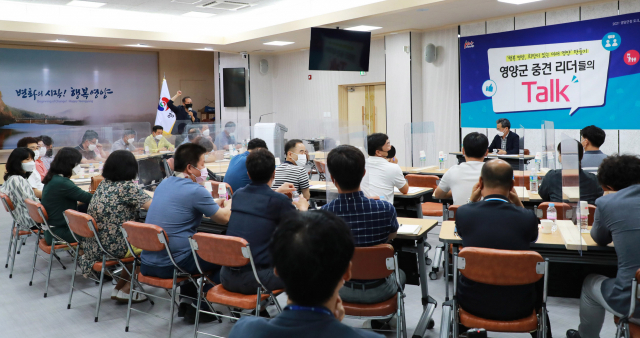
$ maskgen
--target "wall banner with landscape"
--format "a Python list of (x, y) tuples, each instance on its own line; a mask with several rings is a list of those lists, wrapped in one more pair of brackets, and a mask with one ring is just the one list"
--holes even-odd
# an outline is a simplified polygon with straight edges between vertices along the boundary
[(0, 48), (0, 149), (15, 149), (18, 140), (24, 136), (58, 135), (88, 126), (98, 126), (118, 123), (153, 122), (156, 114), (158, 95), (158, 59), (156, 53), (108, 53)]

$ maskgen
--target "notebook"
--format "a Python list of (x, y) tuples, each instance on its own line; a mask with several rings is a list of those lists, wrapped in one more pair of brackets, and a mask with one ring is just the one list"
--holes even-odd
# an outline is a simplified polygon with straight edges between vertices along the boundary
[(397, 232), (398, 234), (411, 235), (417, 235), (420, 231), (422, 226), (418, 225), (406, 224), (402, 224), (399, 228)]

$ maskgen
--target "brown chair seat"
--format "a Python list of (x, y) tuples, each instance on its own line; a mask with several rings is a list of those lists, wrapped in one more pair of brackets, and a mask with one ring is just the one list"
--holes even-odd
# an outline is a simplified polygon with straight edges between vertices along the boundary
[[(92, 268), (94, 271), (101, 271), (102, 269), (102, 261), (94, 263), (94, 264)], [(106, 267), (111, 267), (116, 265), (119, 263), (115, 260), (107, 260), (105, 263)], [(134, 257), (131, 257), (122, 259), (120, 260), (124, 263), (131, 263), (133, 262), (135, 258)]]
[[(145, 284), (160, 288), (168, 289), (172, 289), (173, 285), (173, 278), (169, 278), (167, 279), (142, 275), (142, 273), (138, 273), (138, 278), (137, 276), (139, 282)], [(180, 283), (188, 279), (185, 277), (180, 277), (176, 279), (176, 283)], [(192, 277), (196, 277), (195, 275)]]
[[(51, 253), (51, 246), (47, 245), (46, 240), (44, 239), (40, 239), (39, 244), (40, 245), (38, 245), (41, 250), (46, 253), (49, 254)], [(54, 250), (57, 250), (67, 248), (67, 245), (63, 244), (59, 244), (61, 245), (55, 245)], [(70, 243), (70, 246), (75, 247), (77, 246), (77, 243)]]
[[(18, 236), (24, 236), (29, 235), (33, 233), (31, 230), (27, 231), (23, 230), (19, 230), (18, 232)], [(14, 228), (13, 231), (13, 236), (17, 236), (16, 235), (17, 228)]]
[[(208, 291), (206, 295), (206, 299), (213, 303), (245, 309), (255, 309), (257, 301), (257, 295), (245, 295), (228, 291), (220, 283)], [(261, 302), (269, 298), (269, 294), (264, 292), (261, 296)], [(275, 290), (272, 294), (277, 295), (283, 292), (283, 290)]]
[(423, 216), (440, 217), (444, 216), (443, 215), (443, 205), (440, 203), (428, 202), (426, 202), (422, 204), (422, 212)]
[(343, 306), (345, 310), (345, 315), (356, 316), (368, 317), (383, 316), (387, 316), (393, 314), (397, 311), (397, 294), (390, 299), (381, 303), (375, 304), (363, 304), (349, 303), (343, 302)]
[[(630, 337), (631, 338), (640, 338), (640, 326), (636, 324), (632, 323), (629, 323)], [(616, 316), (614, 316), (614, 321), (617, 325), (618, 323), (620, 318)]]
[(472, 315), (460, 308), (459, 309), (460, 323), (466, 327), (475, 328), (483, 328), (488, 331), (497, 332), (529, 332), (537, 330), (538, 322), (535, 311), (533, 311), (531, 315), (522, 319), (511, 321), (501, 321), (485, 319)]

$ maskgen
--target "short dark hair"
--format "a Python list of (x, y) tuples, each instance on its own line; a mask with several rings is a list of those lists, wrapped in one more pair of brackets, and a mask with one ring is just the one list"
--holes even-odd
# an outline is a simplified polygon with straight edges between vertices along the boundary
[(473, 158), (484, 158), (487, 151), (489, 145), (487, 136), (483, 134), (477, 132), (473, 132), (466, 135), (463, 141), (463, 148), (465, 151), (466, 156)]
[(259, 138), (254, 138), (249, 141), (247, 148), (247, 150), (251, 150), (255, 149), (260, 148), (268, 149), (267, 145), (265, 141)]
[(396, 150), (394, 146), (391, 146), (391, 148), (387, 155), (388, 160), (389, 159), (393, 159), (396, 155)]
[(202, 155), (206, 153), (206, 149), (202, 146), (194, 143), (186, 143), (179, 146), (175, 152), (174, 159), (174, 172), (184, 172), (189, 164), (196, 167), (199, 160)]
[(640, 159), (638, 156), (630, 155), (620, 155), (614, 154), (604, 159), (600, 165), (597, 175), (598, 180), (601, 186), (605, 187), (606, 186), (610, 187), (616, 191), (618, 191), (633, 185), (640, 183), (640, 175), (637, 174), (640, 172)]
[(231, 128), (231, 127), (235, 128), (236, 126), (236, 124), (234, 122), (230, 121), (225, 124), (225, 128)]
[(80, 163), (82, 159), (82, 155), (77, 149), (69, 147), (64, 147), (57, 153), (51, 164), (46, 176), (42, 181), (42, 183), (47, 184), (51, 180), (53, 176), (57, 175), (61, 175), (65, 177), (70, 177), (72, 174), (72, 169)]
[(163, 127), (159, 125), (155, 125), (154, 127), (153, 125), (152, 132), (154, 133), (158, 131), (159, 130), (164, 130), (164, 128)]
[(375, 133), (373, 134), (368, 136), (367, 139), (368, 152), (369, 156), (375, 156), (377, 150), (382, 150), (382, 148), (385, 144), (386, 142), (389, 138), (386, 134), (380, 133)]
[(102, 175), (104, 178), (114, 182), (119, 181), (130, 181), (135, 179), (138, 173), (138, 164), (134, 155), (130, 151), (124, 150), (116, 150), (109, 155), (105, 162)]
[(98, 139), (99, 137), (98, 133), (93, 130), (86, 130), (84, 134), (81, 143), (83, 143), (87, 140)]
[(189, 141), (192, 142), (198, 137), (201, 136), (201, 132), (199, 128), (193, 127), (191, 128), (189, 128), (188, 137)]
[(53, 142), (52, 138), (46, 135), (42, 135), (41, 138), (42, 142), (47, 146), (51, 146), (53, 143)]
[(186, 100), (186, 99), (190, 99), (192, 97), (188, 96), (186, 96), (182, 98), (182, 100), (183, 104)]
[(594, 125), (591, 125), (584, 128), (580, 131), (580, 135), (591, 143), (596, 147), (601, 147), (604, 142), (606, 138), (606, 134), (604, 130)]
[(208, 138), (201, 136), (197, 136), (192, 142), (192, 143), (201, 145), (202, 146), (206, 149), (207, 152), (211, 152), (214, 148), (214, 145), (212, 141)]
[(327, 167), (331, 177), (336, 180), (341, 189), (346, 190), (354, 190), (359, 187), (365, 173), (365, 158), (363, 153), (356, 147), (349, 145), (340, 145), (329, 152), (327, 159)]
[(259, 148), (254, 150), (247, 156), (246, 163), (247, 172), (253, 183), (264, 184), (268, 182), (272, 177), (275, 170), (275, 157), (271, 152), (263, 148)]
[(513, 168), (509, 165), (499, 165), (498, 161), (499, 162), (505, 162), (502, 160), (492, 160), (484, 164), (481, 171), (481, 175), (484, 185), (489, 188), (503, 188), (509, 190), (513, 187)]
[(32, 150), (25, 147), (20, 147), (14, 149), (9, 156), (6, 165), (6, 171), (4, 175), (5, 182), (10, 176), (17, 175), (21, 176), (26, 179), (28, 178), (30, 174), (24, 171), (22, 167), (22, 161), (28, 159), (32, 159), (36, 156)]
[(281, 222), (274, 232), (270, 246), (270, 251), (274, 265), (278, 275), (284, 283), (287, 294), (295, 304), (303, 306), (316, 306), (321, 305), (331, 298), (335, 290), (348, 268), (354, 252), (354, 243), (349, 228), (343, 220), (335, 215), (326, 211), (310, 211), (301, 213), (291, 213)]
[(285, 152), (285, 156), (287, 156), (288, 152), (292, 149), (296, 147), (297, 144), (302, 143), (304, 144), (302, 140), (298, 139), (293, 139), (291, 140), (290, 140), (286, 143), (284, 148)]
[(28, 145), (29, 144), (37, 144), (38, 142), (38, 140), (36, 138), (32, 137), (25, 137), (21, 139), (20, 139), (17, 144), (17, 147), (25, 147), (25, 149)]
[[(579, 159), (580, 163), (582, 161), (584, 153), (584, 150), (582, 144), (576, 140), (572, 140), (575, 141), (577, 143)], [(557, 147), (557, 151), (558, 151), (561, 156), (562, 154), (561, 147), (562, 143), (563, 142), (560, 142)]]
[(123, 136), (130, 135), (134, 135), (135, 138), (136, 132), (136, 131), (132, 129), (125, 129), (123, 133)]
[(509, 120), (505, 118), (501, 118), (497, 120), (496, 124), (502, 124), (500, 125), (504, 128), (511, 128), (511, 125)]

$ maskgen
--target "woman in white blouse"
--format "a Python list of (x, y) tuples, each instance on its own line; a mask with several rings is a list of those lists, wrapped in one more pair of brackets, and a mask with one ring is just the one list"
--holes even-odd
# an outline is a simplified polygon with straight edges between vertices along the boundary
[(6, 164), (6, 172), (4, 176), (5, 183), (0, 189), (4, 193), (8, 195), (15, 207), (15, 215), (19, 230), (28, 230), (36, 225), (29, 215), (24, 199), (29, 199), (38, 203), (39, 201), (33, 189), (27, 179), (35, 169), (34, 156), (34, 152), (27, 148), (16, 148), (11, 153)]

